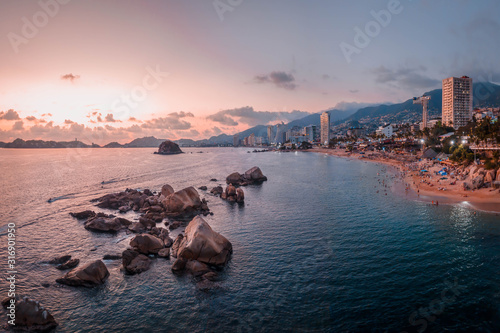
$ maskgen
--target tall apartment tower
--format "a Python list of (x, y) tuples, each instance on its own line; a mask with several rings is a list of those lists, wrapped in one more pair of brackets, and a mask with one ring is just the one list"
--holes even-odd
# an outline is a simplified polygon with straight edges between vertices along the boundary
[(320, 132), (321, 140), (321, 144), (323, 144), (328, 145), (330, 138), (330, 114), (327, 112), (323, 112), (321, 115), (320, 119), (321, 127), (321, 134)]
[(267, 127), (267, 131), (268, 143), (271, 144), (274, 140), (273, 141), (274, 137), (273, 132), (274, 126), (270, 125)]
[(472, 79), (466, 76), (462, 76), (461, 78), (452, 77), (442, 80), (442, 120), (444, 125), (451, 126), (456, 129), (467, 124), (468, 122), (472, 121), (473, 111), (473, 99), (472, 90), (473, 88)]

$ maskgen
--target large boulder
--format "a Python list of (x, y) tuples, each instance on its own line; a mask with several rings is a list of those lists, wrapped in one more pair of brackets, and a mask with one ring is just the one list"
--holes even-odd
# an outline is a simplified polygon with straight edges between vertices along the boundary
[(202, 211), (202, 202), (198, 193), (194, 187), (189, 187), (171, 194), (164, 199), (162, 203), (168, 216), (194, 215)]
[(494, 170), (490, 170), (486, 172), (484, 179), (485, 182), (491, 183), (495, 180), (496, 174)]
[(167, 140), (160, 144), (158, 151), (159, 152), (155, 152), (156, 154), (167, 155), (178, 154), (183, 153), (182, 151), (177, 144), (171, 141)]
[(104, 284), (106, 280), (109, 276), (109, 272), (105, 264), (100, 260), (96, 260), (78, 268), (74, 269), (66, 274), (61, 278), (56, 280), (57, 283), (73, 286), (93, 287), (99, 285)]
[(175, 193), (174, 192), (174, 190), (171, 185), (166, 184), (162, 186), (161, 193), (165, 198), (171, 194)]
[(146, 271), (150, 268), (151, 260), (147, 256), (136, 251), (130, 250), (125, 250), (122, 254), (122, 263), (124, 268), (127, 273), (132, 274), (138, 274), (142, 272)]
[[(32, 332), (45, 332), (54, 329), (58, 324), (48, 310), (47, 310), (38, 302), (25, 297), (15, 302), (14, 310), (15, 314), (15, 326), (11, 326), (17, 330)], [(10, 309), (8, 307), (14, 303), (10, 303), (7, 307), (8, 314), (10, 313)], [(7, 319), (11, 319), (7, 314)]]
[(474, 178), (472, 179), (471, 184), (472, 185), (471, 188), (474, 189), (479, 189), (484, 183), (484, 176), (480, 174)]
[(262, 182), (267, 180), (267, 177), (263, 175), (263, 174), (260, 168), (255, 166), (256, 167), (254, 167), (250, 169), (245, 172), (244, 176), (247, 180), (251, 180), (253, 182)]
[(244, 176), (237, 172), (235, 172), (227, 176), (226, 180), (227, 184), (239, 184), (243, 178), (243, 177)]
[(84, 227), (88, 230), (96, 231), (101, 232), (109, 232), (113, 233), (130, 226), (132, 222), (126, 219), (109, 215), (102, 216), (102, 214), (98, 214), (98, 215), (88, 220), (84, 223)]
[(148, 234), (141, 234), (136, 236), (130, 241), (130, 245), (134, 250), (146, 255), (151, 254), (157, 254), (160, 249), (164, 248), (164, 244), (162, 240), (152, 235)]
[[(177, 252), (177, 257), (189, 260), (195, 260), (207, 264), (220, 266), (225, 265), (229, 259), (232, 252), (232, 245), (225, 237), (214, 231), (204, 219), (198, 216), (189, 223), (185, 230), (185, 235), (180, 242)], [(174, 246), (176, 245), (174, 241)]]
[(237, 186), (242, 186), (254, 184), (259, 184), (263, 182), (263, 181), (267, 181), (267, 177), (263, 175), (263, 174), (260, 168), (256, 166), (246, 171), (244, 174), (240, 174), (237, 172), (230, 174), (226, 179), (226, 184), (231, 184)]
[(244, 193), (242, 189), (241, 188), (237, 188), (236, 193), (236, 201), (239, 203), (243, 203), (244, 201)]
[(467, 191), (472, 189), (472, 186), (470, 182), (465, 181), (462, 183), (462, 187), (464, 191), (465, 190)]

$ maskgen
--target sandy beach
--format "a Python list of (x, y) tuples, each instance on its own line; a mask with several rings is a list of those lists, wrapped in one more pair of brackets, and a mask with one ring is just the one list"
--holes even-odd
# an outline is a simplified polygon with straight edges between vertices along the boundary
[[(452, 177), (442, 177), (434, 173), (442, 169), (443, 165), (433, 165), (433, 162), (420, 161), (414, 156), (368, 151), (363, 154), (356, 152), (346, 152), (342, 149), (335, 149), (317, 148), (310, 150), (310, 152), (321, 153), (345, 158), (354, 159), (370, 162), (379, 163), (393, 167), (403, 183), (397, 190), (405, 194), (410, 199), (422, 201), (432, 204), (457, 204), (468, 205), (475, 209), (489, 212), (500, 213), (500, 189), (487, 188), (483, 188), (475, 190), (464, 190), (461, 184), (462, 182)], [(421, 168), (429, 168), (428, 172), (424, 173), (420, 172)]]

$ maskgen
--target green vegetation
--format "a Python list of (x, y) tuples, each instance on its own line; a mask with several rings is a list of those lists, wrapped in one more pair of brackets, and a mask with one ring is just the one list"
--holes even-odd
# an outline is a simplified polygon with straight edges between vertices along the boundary
[(450, 148), (451, 156), (448, 158), (452, 161), (457, 162), (461, 162), (466, 161), (470, 163), (474, 160), (474, 154), (469, 148), (467, 145), (462, 145), (458, 146), (453, 146)]
[(478, 123), (475, 123), (475, 126), (472, 131), (473, 135), (472, 136), (472, 142), (477, 144), (487, 142), (487, 143), (500, 144), (500, 121), (493, 122), (488, 116)]

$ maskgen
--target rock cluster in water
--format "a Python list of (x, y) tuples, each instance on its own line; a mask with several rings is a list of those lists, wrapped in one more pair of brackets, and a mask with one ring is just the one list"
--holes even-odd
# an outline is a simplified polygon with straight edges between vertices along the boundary
[[(199, 214), (209, 215), (209, 209), (205, 199), (201, 199), (198, 193), (194, 187), (189, 187), (176, 192), (169, 184), (163, 186), (160, 193), (156, 195), (152, 193), (149, 189), (145, 189), (143, 192), (132, 189), (127, 189), (123, 192), (109, 194), (95, 200), (98, 207), (118, 210), (123, 213), (127, 212), (131, 210), (145, 213), (144, 217), (155, 222), (161, 222), (165, 217), (188, 216), (193, 216)], [(93, 216), (88, 212), (74, 213), (72, 215), (96, 217), (98, 214)], [(120, 224), (127, 223), (126, 221), (100, 221), (109, 224)]]
[(155, 154), (166, 155), (178, 154), (183, 153), (182, 151), (177, 144), (171, 141), (167, 140), (160, 144), (158, 151), (159, 152), (155, 152)]
[(235, 186), (243, 186), (255, 184), (259, 184), (265, 181), (267, 181), (267, 177), (263, 175), (263, 174), (260, 168), (256, 166), (246, 171), (244, 174), (242, 174), (235, 172), (226, 177), (226, 184), (231, 184)]
[[(168, 259), (172, 256), (176, 259), (171, 268), (174, 273), (179, 274), (186, 272), (194, 275), (198, 290), (209, 290), (217, 286), (218, 271), (227, 264), (233, 250), (231, 242), (211, 228), (209, 224), (198, 214), (206, 215), (210, 213), (205, 199), (200, 199), (198, 192), (192, 186), (175, 192), (170, 185), (164, 185), (159, 194), (154, 194), (149, 190), (140, 191), (128, 189), (123, 192), (109, 194), (95, 200), (100, 208), (113, 209), (123, 213), (131, 210), (142, 213), (137, 223), (111, 214), (88, 210), (69, 214), (77, 219), (81, 220), (85, 219), (84, 226), (89, 231), (115, 233), (123, 230), (137, 234), (130, 240), (129, 247), (119, 255), (104, 255), (104, 260), (122, 260), (123, 271), (128, 274), (138, 274), (148, 270), (152, 262), (151, 258), (158, 257)], [(48, 262), (61, 270), (72, 269), (55, 281), (58, 283), (70, 286), (91, 288), (106, 283), (110, 273), (102, 260), (91, 261), (79, 266), (80, 260), (74, 259), (69, 255), (55, 258)], [(52, 329), (58, 325), (53, 316), (37, 302), (26, 298), (16, 301), (16, 327), (28, 331), (42, 331)], [(165, 218), (180, 217), (184, 218), (194, 216), (185, 229), (185, 235), (179, 234), (174, 242), (169, 235), (169, 230), (155, 226)], [(243, 202), (244, 198), (243, 190), (229, 184), (225, 191), (220, 186), (215, 189), (218, 195), (229, 201)], [(245, 185), (268, 180), (258, 168), (252, 168), (243, 175), (239, 175), (237, 185)], [(7, 310), (11, 300), (6, 299), (1, 302)], [(178, 227), (182, 222), (173, 220), (170, 226)]]

